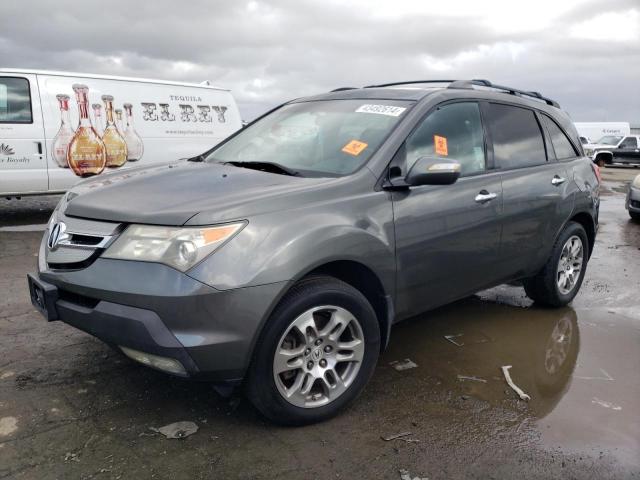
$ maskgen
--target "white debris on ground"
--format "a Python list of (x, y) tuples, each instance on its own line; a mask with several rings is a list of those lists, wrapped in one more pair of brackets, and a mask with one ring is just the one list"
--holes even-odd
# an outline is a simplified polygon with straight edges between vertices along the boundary
[(455, 335), (445, 335), (444, 337), (446, 340), (459, 347), (464, 346), (464, 343), (454, 340), (455, 338), (460, 337), (464, 334), (457, 334)]
[(411, 476), (408, 470), (404, 469), (400, 469), (399, 471), (401, 480), (428, 480), (428, 477), (417, 477), (419, 476), (413, 477)]
[(0, 418), (0, 437), (7, 436), (13, 433), (17, 430), (17, 418), (15, 417), (10, 416), (6, 417)]
[(180, 439), (185, 438), (197, 432), (199, 427), (193, 422), (189, 421), (180, 421), (158, 428), (150, 427), (150, 431), (151, 430), (155, 432), (160, 433), (169, 439)]
[(611, 409), (615, 411), (621, 411), (622, 407), (613, 403), (601, 400), (596, 397), (594, 397), (593, 396), (592, 403), (602, 406), (602, 407)]
[(531, 397), (523, 391), (515, 384), (511, 378), (509, 371), (513, 366), (509, 365), (507, 366), (502, 366), (501, 368), (504, 376), (508, 384), (519, 396), (521, 400), (529, 401)]
[(615, 380), (608, 372), (601, 368), (600, 369), (602, 376), (575, 376), (574, 374), (574, 378), (584, 380), (598, 380), (613, 381)]
[(393, 361), (388, 364), (394, 368), (394, 369), (398, 371), (402, 371), (413, 368), (416, 368), (418, 365), (408, 358), (401, 361)]
[(479, 377), (474, 376), (458, 375), (457, 376), (458, 380), (463, 381), (472, 381), (484, 383), (487, 383), (487, 380)]

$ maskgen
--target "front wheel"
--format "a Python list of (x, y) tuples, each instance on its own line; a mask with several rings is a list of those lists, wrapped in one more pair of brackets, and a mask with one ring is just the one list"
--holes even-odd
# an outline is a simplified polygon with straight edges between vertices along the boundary
[(569, 222), (556, 240), (550, 256), (545, 265), (539, 273), (523, 282), (527, 295), (538, 304), (555, 307), (561, 307), (571, 302), (578, 292), (584, 277), (589, 256), (589, 246), (586, 233), (582, 225), (575, 222)]
[(332, 277), (318, 276), (302, 280), (288, 292), (272, 314), (258, 343), (250, 370), (247, 385), (249, 397), (256, 407), (269, 419), (279, 424), (296, 425), (317, 422), (334, 416), (360, 393), (373, 373), (380, 350), (380, 333), (377, 317), (369, 302), (358, 290), (343, 282)]
[(629, 214), (630, 216), (633, 220), (640, 221), (640, 212), (636, 212), (629, 210)]

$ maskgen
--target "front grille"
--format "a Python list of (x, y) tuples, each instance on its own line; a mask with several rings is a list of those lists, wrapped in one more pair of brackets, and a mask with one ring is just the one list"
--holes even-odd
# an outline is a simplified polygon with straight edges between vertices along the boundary
[[(66, 216), (57, 211), (51, 225), (51, 230), (46, 231), (45, 244), (45, 254), (46, 262), (49, 268), (59, 270), (80, 269), (85, 268), (91, 264), (117, 236), (122, 231), (122, 225), (117, 223), (75, 218)], [(51, 235), (56, 229), (56, 224), (65, 226), (56, 234)]]

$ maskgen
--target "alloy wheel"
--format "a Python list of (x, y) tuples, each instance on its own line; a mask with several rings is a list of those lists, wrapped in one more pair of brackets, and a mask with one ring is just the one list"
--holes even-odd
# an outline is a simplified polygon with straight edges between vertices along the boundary
[(319, 306), (303, 312), (288, 326), (277, 345), (273, 361), (273, 374), (278, 391), (284, 399), (293, 405), (304, 408), (315, 408), (329, 404), (345, 392), (356, 379), (364, 357), (365, 345), (362, 328), (356, 317), (346, 309), (336, 306)]
[(580, 237), (573, 234), (565, 243), (562, 249), (557, 270), (557, 285), (560, 292), (564, 295), (569, 294), (575, 287), (579, 279), (583, 267), (584, 253), (583, 243)]

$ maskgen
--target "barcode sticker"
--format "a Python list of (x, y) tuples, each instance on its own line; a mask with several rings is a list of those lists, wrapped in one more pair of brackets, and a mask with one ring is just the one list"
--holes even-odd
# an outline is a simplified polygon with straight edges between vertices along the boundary
[(401, 107), (386, 105), (365, 104), (357, 108), (356, 111), (358, 113), (367, 113), (378, 114), (396, 117), (400, 116), (406, 109), (405, 107)]

